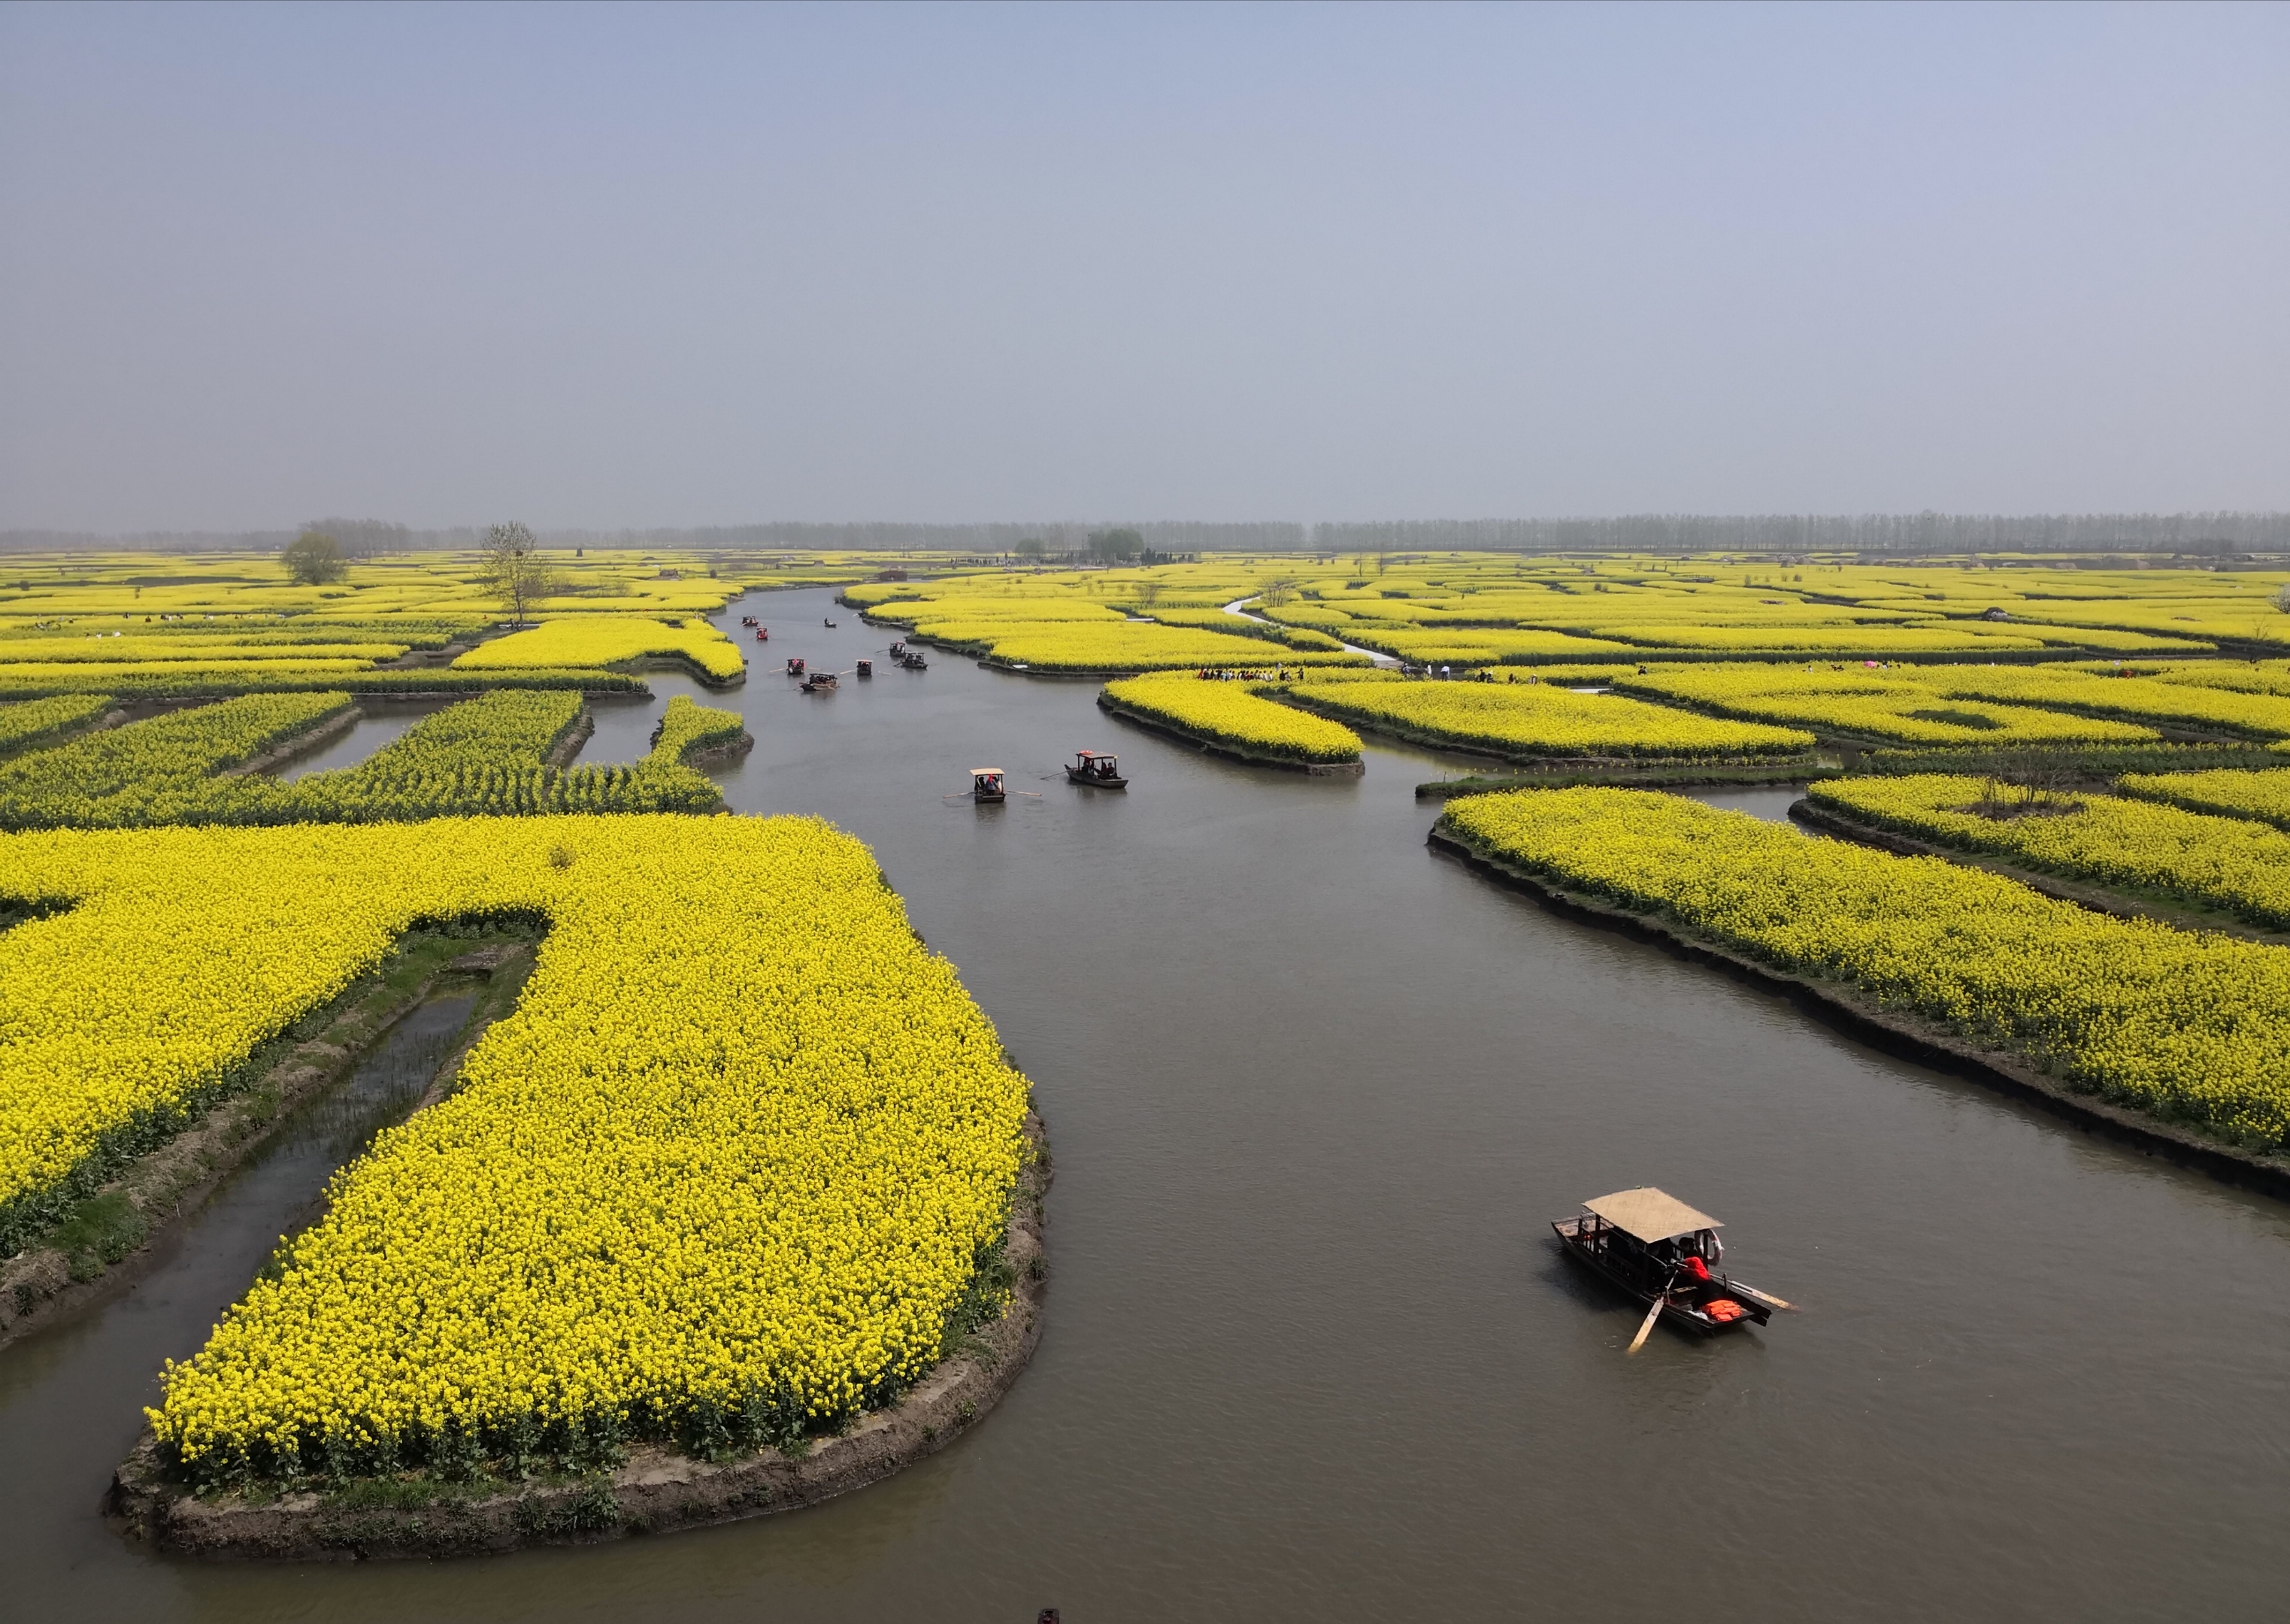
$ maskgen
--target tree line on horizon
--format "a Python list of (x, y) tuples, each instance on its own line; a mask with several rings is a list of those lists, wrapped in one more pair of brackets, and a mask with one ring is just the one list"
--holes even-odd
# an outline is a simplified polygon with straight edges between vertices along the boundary
[[(537, 533), (542, 548), (658, 548), (700, 552), (921, 551), (985, 556), (1095, 556), (1108, 551), (1103, 537), (1118, 535), (1128, 556), (1220, 553), (1322, 553), (1473, 550), (1531, 552), (1962, 554), (1992, 552), (2144, 552), (2201, 556), (2290, 551), (2290, 512), (2209, 511), (2171, 514), (2003, 515), (1645, 515), (1582, 518), (1231, 523), (1172, 521), (938, 524), (774, 522), (748, 525), (608, 531), (548, 528)], [(487, 532), (477, 525), (428, 530), (375, 519), (329, 517), (289, 531), (159, 532), (113, 535), (27, 529), (0, 532), (0, 553), (123, 550), (281, 552), (307, 532), (323, 532), (349, 558), (483, 548)]]

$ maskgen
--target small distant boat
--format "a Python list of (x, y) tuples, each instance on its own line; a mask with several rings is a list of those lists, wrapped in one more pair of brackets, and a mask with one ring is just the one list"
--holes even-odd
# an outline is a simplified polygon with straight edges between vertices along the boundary
[(888, 651), (889, 656), (895, 660), (901, 658), (907, 652), (907, 644), (902, 641), (897, 641), (891, 645)]
[(870, 678), (874, 675), (872, 660), (861, 658), (856, 661), (855, 675), (861, 678)]
[(831, 671), (810, 673), (801, 685), (801, 691), (809, 693), (835, 691), (838, 686), (838, 674)]
[(919, 652), (909, 651), (901, 657), (900, 662), (902, 668), (909, 670), (921, 671), (928, 669), (927, 661)]
[(1002, 803), (1007, 798), (1006, 776), (1002, 769), (996, 767), (979, 767), (971, 770), (972, 787), (971, 796), (977, 803)]
[(1724, 1252), (1716, 1235), (1721, 1222), (1651, 1187), (1622, 1191), (1586, 1202), (1581, 1215), (1553, 1220), (1552, 1227), (1566, 1252), (1650, 1308), (1638, 1337), (1641, 1342), (1657, 1316), (1677, 1328), (1708, 1337), (1750, 1324), (1765, 1325), (1775, 1309), (1793, 1305), (1731, 1278), (1718, 1268)]
[(786, 663), (786, 674), (791, 677), (801, 677), (806, 674), (806, 664), (804, 657), (789, 657)]
[(757, 616), (751, 615), (742, 616), (740, 624), (744, 628), (756, 628), (758, 624), (758, 620)]
[(837, 623), (830, 619), (823, 619), (823, 627), (829, 628), (837, 628)]
[(1126, 788), (1128, 781), (1120, 772), (1117, 755), (1085, 749), (1077, 752), (1076, 760), (1066, 764), (1065, 770), (1070, 782), (1093, 788)]

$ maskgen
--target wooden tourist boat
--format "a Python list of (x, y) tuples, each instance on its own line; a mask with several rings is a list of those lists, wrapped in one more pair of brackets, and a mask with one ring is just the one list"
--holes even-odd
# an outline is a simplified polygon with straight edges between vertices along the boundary
[(756, 640), (759, 642), (769, 641), (769, 636), (767, 628), (758, 626), (755, 628)]
[(1067, 764), (1065, 770), (1070, 782), (1093, 788), (1125, 788), (1129, 781), (1120, 773), (1117, 756), (1114, 754), (1084, 749), (1077, 751), (1075, 761)]
[(894, 660), (901, 659), (907, 652), (907, 644), (902, 641), (896, 641), (889, 647), (888, 655)]
[(918, 652), (910, 650), (901, 656), (901, 668), (911, 670), (920, 671), (928, 669), (926, 659)]
[(807, 693), (835, 691), (838, 686), (838, 673), (829, 671), (811, 672), (801, 685), (801, 691)]
[(978, 767), (971, 770), (972, 785), (971, 798), (977, 803), (1002, 803), (1007, 798), (1006, 775), (999, 767)]
[(806, 662), (804, 657), (789, 657), (786, 664), (786, 673), (789, 677), (803, 677), (806, 672)]
[(758, 618), (754, 615), (742, 616), (740, 624), (745, 628), (756, 628), (758, 624)]
[(872, 660), (862, 658), (856, 661), (855, 673), (860, 678), (870, 678), (874, 675)]
[(1552, 1227), (1565, 1252), (1650, 1308), (1637, 1340), (1641, 1341), (1657, 1316), (1677, 1328), (1705, 1336), (1769, 1321), (1774, 1310), (1792, 1305), (1731, 1278), (1718, 1268), (1724, 1252), (1715, 1232), (1722, 1224), (1658, 1189), (1645, 1188), (1618, 1192), (1586, 1202), (1581, 1215), (1553, 1220)]

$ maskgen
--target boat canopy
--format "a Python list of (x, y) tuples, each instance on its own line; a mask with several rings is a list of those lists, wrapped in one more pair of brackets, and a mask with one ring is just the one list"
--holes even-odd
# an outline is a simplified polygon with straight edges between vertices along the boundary
[(1643, 1243), (1652, 1244), (1696, 1232), (1722, 1227), (1719, 1221), (1692, 1208), (1656, 1188), (1649, 1187), (1621, 1191), (1584, 1203), (1587, 1211)]

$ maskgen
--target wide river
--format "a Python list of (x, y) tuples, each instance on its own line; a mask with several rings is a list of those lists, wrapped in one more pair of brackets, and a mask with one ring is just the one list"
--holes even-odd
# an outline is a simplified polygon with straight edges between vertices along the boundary
[[(721, 779), (735, 810), (820, 814), (871, 843), (930, 944), (951, 958), (1033, 1081), (1054, 1150), (1048, 1330), (1032, 1367), (975, 1434), (899, 1476), (815, 1509), (715, 1529), (472, 1562), (275, 1566), (181, 1564), (123, 1541), (98, 1515), (111, 1466), (132, 1444), (162, 1358), (187, 1356), (315, 1189), (339, 1133), (306, 1131), (219, 1196), (143, 1283), (86, 1320), (0, 1354), (0, 1613), (28, 1620), (1029, 1620), (1051, 1605), (1070, 1624), (1109, 1620), (1650, 1619), (1710, 1611), (1776, 1620), (2279, 1620), (2290, 1606), (2290, 1206), (2175, 1170), (1988, 1091), (1850, 1040), (1790, 1001), (1501, 891), (1426, 850), (1414, 782), (1467, 764), (1376, 748), (1363, 780), (1317, 780), (1219, 762), (1103, 718), (1093, 686), (988, 673), (952, 656), (807, 698), (778, 673), (787, 654), (843, 668), (889, 641), (813, 590), (745, 598), (773, 629), (743, 692), (703, 700), (744, 709), (757, 748)], [(1597, 1193), (1653, 1183), (1726, 1220), (1730, 1267), (1805, 1310), (1708, 1344), (1663, 1332), (1626, 1357), (1638, 1314), (1557, 1257), (1547, 1222)], [(654, 704), (605, 708), (584, 760), (632, 759), (678, 679), (660, 677)], [(1078, 747), (1118, 748), (1134, 785), (1125, 794), (1071, 788), (1057, 768)], [(1029, 796), (993, 809), (943, 799), (974, 765), (1002, 765)], [(1772, 816), (1787, 796), (1735, 798)]]

